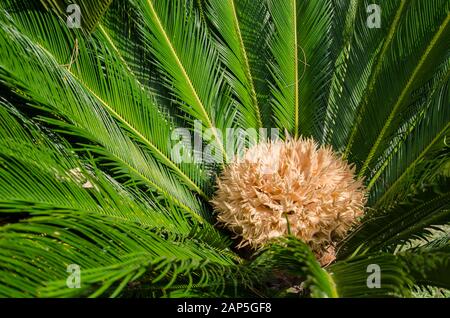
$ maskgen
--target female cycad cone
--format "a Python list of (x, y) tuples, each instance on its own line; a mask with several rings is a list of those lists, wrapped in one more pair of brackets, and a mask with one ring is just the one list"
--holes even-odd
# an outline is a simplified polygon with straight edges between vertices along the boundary
[(332, 151), (331, 147), (318, 147), (312, 139), (289, 140), (285, 142), (281, 141), (261, 143), (247, 150), (243, 157), (227, 166), (217, 181), (217, 191), (212, 202), (218, 214), (218, 221), (242, 238), (239, 247), (249, 245), (254, 248), (259, 248), (273, 238), (291, 234), (307, 243), (315, 253), (322, 265), (327, 264), (334, 260), (334, 244), (341, 239), (363, 213), (366, 200), (366, 193), (361, 180), (355, 179), (354, 168)]

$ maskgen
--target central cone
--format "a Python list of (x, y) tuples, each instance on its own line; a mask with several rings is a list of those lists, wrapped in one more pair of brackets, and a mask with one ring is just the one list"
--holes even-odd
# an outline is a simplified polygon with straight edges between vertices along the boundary
[(366, 192), (361, 181), (355, 177), (355, 169), (328, 147), (320, 147), (311, 139), (290, 139), (285, 142), (281, 141), (261, 143), (247, 150), (243, 157), (233, 162), (226, 167), (217, 181), (217, 190), (212, 201), (220, 223), (241, 238), (240, 247), (248, 245), (254, 248), (259, 248), (274, 238), (290, 234), (307, 243), (315, 253), (320, 262), (324, 265), (334, 260), (334, 244), (340, 240), (363, 213), (366, 200)]

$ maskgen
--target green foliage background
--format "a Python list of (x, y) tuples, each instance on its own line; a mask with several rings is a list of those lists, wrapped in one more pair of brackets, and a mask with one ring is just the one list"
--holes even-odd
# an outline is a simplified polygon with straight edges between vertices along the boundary
[[(449, 79), (450, 2), (446, 0), (414, 0), (376, 1), (382, 9), (381, 29), (368, 29), (366, 8), (372, 0), (134, 0), (80, 1), (83, 29), (69, 29), (66, 24), (66, 1), (2, 0), (0, 7), (0, 297), (236, 297), (247, 296), (338, 297), (419, 296), (450, 288), (450, 247), (448, 226), (450, 219), (449, 145), (450, 129)], [(236, 251), (230, 235), (214, 226), (214, 214), (209, 202), (214, 190), (215, 177), (223, 165), (176, 163), (171, 159), (169, 137), (176, 127), (194, 128), (194, 120), (201, 120), (204, 129), (276, 127), (289, 135), (312, 137), (321, 144), (329, 144), (357, 168), (358, 176), (364, 177), (369, 193), (368, 210), (361, 224), (339, 244), (337, 261), (322, 269), (307, 246), (293, 238), (286, 238), (248, 257)], [(381, 267), (381, 288), (368, 289), (366, 268), (373, 263)], [(67, 288), (67, 265), (76, 263), (81, 269), (81, 288)], [(288, 292), (293, 285), (299, 285), (302, 291), (296, 295)], [(223, 143), (216, 141), (226, 160)]]

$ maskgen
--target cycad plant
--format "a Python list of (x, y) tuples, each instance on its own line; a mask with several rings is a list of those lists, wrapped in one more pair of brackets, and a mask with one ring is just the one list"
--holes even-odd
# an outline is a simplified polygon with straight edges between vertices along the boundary
[[(281, 297), (337, 297), (408, 296), (429, 287), (450, 288), (450, 240), (446, 225), (450, 223), (450, 106), (449, 99), (450, 41), (450, 1), (442, 0), (127, 0), (79, 1), (69, 8), (70, 1), (1, 0), (0, 9), (0, 297)], [(243, 143), (243, 155), (228, 151), (225, 137), (227, 129), (258, 132)], [(278, 140), (264, 136), (262, 128), (278, 128)], [(259, 168), (275, 163), (275, 169), (261, 175)]]

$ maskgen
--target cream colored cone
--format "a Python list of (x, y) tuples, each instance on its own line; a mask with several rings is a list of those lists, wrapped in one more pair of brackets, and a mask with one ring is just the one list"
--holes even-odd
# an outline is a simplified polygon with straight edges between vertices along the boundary
[(212, 201), (213, 205), (218, 213), (217, 217), (219, 222), (242, 238), (240, 246), (261, 247), (271, 239), (288, 234), (288, 220), (291, 234), (307, 243), (316, 254), (323, 266), (334, 259), (334, 244), (341, 239), (363, 214), (366, 201), (366, 192), (361, 181), (355, 178), (354, 168), (332, 151), (331, 147), (318, 147), (312, 139), (286, 140), (259, 144), (248, 150), (241, 159), (229, 164), (217, 181), (217, 190)]

